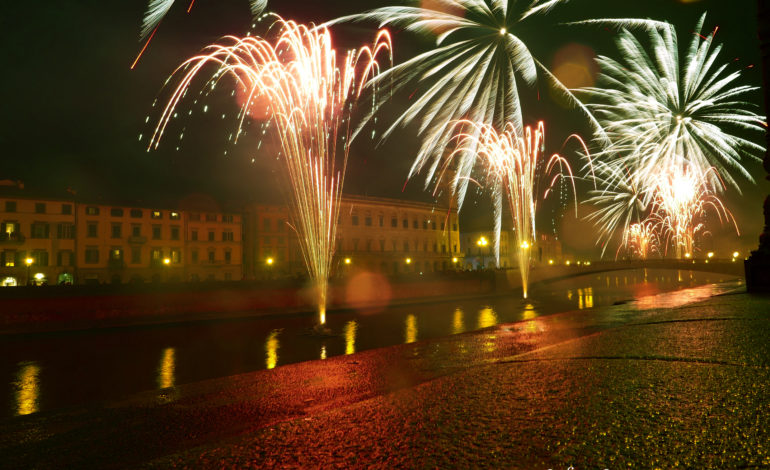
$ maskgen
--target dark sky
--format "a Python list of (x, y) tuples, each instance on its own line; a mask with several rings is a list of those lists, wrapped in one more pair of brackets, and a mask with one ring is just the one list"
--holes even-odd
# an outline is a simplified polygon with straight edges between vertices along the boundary
[[(138, 38), (145, 0), (106, 1), (85, 0), (77, 1), (14, 2), (4, 6), (0, 26), (3, 48), (2, 72), (0, 76), (2, 131), (0, 135), (0, 178), (23, 179), (28, 187), (54, 191), (71, 186), (81, 194), (131, 200), (175, 199), (188, 192), (207, 192), (221, 199), (247, 199), (273, 193), (278, 166), (269, 153), (269, 144), (258, 151), (249, 135), (236, 146), (228, 142), (228, 135), (235, 130), (235, 108), (229, 97), (212, 97), (208, 118), (175, 123), (158, 151), (146, 152), (147, 136), (158, 119), (152, 104), (155, 97), (163, 98), (162, 84), (179, 63), (225, 34), (244, 35), (251, 23), (247, 0), (197, 0), (190, 14), (185, 13), (188, 2), (179, 0), (165, 20), (136, 69), (128, 69), (142, 45)], [(734, 67), (743, 69), (741, 83), (761, 84), (755, 1), (685, 0), (574, 0), (546, 16), (549, 27), (521, 34), (537, 58), (550, 65), (560, 48), (570, 43), (584, 44), (599, 53), (614, 56), (613, 32), (597, 27), (557, 26), (557, 22), (602, 17), (647, 17), (675, 23), (682, 43), (702, 12), (708, 11), (705, 30), (720, 26), (716, 41), (724, 44), (721, 60), (734, 60)], [(376, 149), (366, 138), (354, 145), (346, 185), (348, 192), (392, 197), (424, 198), (421, 178), (411, 182), (401, 193), (416, 145), (414, 129), (405, 129)], [(546, 91), (522, 89), (526, 122), (546, 119), (549, 151), (558, 151), (562, 141), (573, 131), (590, 136), (581, 116), (550, 101)], [(743, 197), (731, 190), (724, 196), (743, 232), (739, 245), (753, 247), (761, 227), (761, 200), (768, 191), (760, 165), (750, 164), (748, 168), (762, 186), (742, 182)], [(319, 22), (392, 2), (271, 0), (268, 8), (288, 18)], [(429, 38), (394, 32), (396, 63), (432, 45)], [(342, 43), (362, 42), (373, 36), (374, 26), (356, 25), (333, 30)], [(482, 200), (470, 200), (465, 219), (483, 221), (489, 207)], [(402, 103), (396, 100), (382, 120), (396, 112)], [(761, 94), (757, 91), (750, 99), (761, 104)], [(176, 139), (184, 127), (185, 139)]]

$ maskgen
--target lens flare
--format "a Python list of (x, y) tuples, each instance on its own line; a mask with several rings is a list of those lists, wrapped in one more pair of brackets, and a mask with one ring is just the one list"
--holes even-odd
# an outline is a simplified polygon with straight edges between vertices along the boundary
[(229, 36), (223, 39), (223, 43), (207, 47), (204, 54), (189, 59), (177, 70), (182, 76), (163, 112), (150, 144), (156, 148), (176, 108), (196, 77), (208, 64), (218, 67), (207, 85), (212, 86), (228, 75), (234, 79), (235, 87), (245, 94), (239, 117), (239, 136), (254, 101), (267, 99), (271, 123), (278, 140), (290, 183), (294, 223), (305, 264), (316, 291), (319, 323), (323, 325), (326, 319), (328, 280), (332, 269), (340, 200), (352, 135), (351, 114), (367, 80), (379, 73), (378, 56), (388, 54), (392, 58), (390, 37), (386, 31), (379, 31), (372, 45), (340, 55), (342, 64), (338, 64), (338, 52), (333, 48), (331, 34), (327, 28), (303, 25), (278, 17), (273, 26), (279, 32), (274, 41), (255, 37), (240, 38)]

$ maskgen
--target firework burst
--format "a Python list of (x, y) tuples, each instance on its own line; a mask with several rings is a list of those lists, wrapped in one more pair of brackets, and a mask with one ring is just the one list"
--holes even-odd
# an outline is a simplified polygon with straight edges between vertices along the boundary
[(209, 64), (218, 67), (209, 82), (213, 85), (226, 76), (232, 77), (237, 88), (245, 97), (241, 106), (240, 127), (253, 106), (259, 103), (266, 107), (278, 139), (292, 189), (291, 196), (295, 225), (306, 266), (318, 293), (319, 323), (324, 325), (328, 280), (332, 266), (339, 207), (351, 138), (350, 114), (366, 80), (380, 72), (377, 57), (391, 51), (390, 38), (385, 31), (378, 33), (372, 46), (345, 53), (340, 65), (328, 29), (302, 25), (278, 17), (274, 25), (278, 31), (275, 41), (254, 37), (239, 38), (226, 36), (222, 44), (211, 45), (200, 55), (187, 60), (177, 71), (182, 76), (163, 112), (150, 144), (157, 146), (176, 107), (197, 75)]
[(658, 245), (658, 224), (653, 220), (646, 220), (642, 222), (635, 223), (629, 226), (624, 235), (625, 243), (632, 255), (642, 260), (646, 260), (653, 252), (657, 251)]
[[(607, 139), (599, 142), (603, 150), (595, 152), (588, 166), (601, 186), (589, 199), (599, 207), (592, 217), (602, 229), (605, 244), (618, 229), (624, 234), (623, 245), (630, 226), (660, 211), (677, 250), (692, 253), (694, 232), (703, 228), (689, 223), (698, 212), (698, 201), (705, 197), (722, 217), (728, 214), (717, 197), (724, 189), (724, 181), (741, 191), (731, 171), (753, 181), (743, 164), (746, 159), (758, 161), (764, 147), (742, 136), (745, 132), (763, 131), (762, 118), (751, 110), (755, 106), (745, 100), (745, 96), (757, 88), (737, 84), (741, 72), (728, 72), (728, 64), (719, 64), (718, 57), (721, 46), (714, 46), (714, 31), (706, 37), (700, 34), (705, 18), (704, 14), (698, 22), (684, 57), (680, 58), (677, 35), (672, 26), (649, 31), (649, 50), (628, 31), (621, 31), (617, 43), (623, 58), (619, 61), (606, 57), (598, 58), (602, 72), (598, 78), (602, 87), (583, 90), (591, 102), (587, 105), (605, 130)], [(700, 181), (703, 176), (711, 181)], [(686, 211), (695, 211), (690, 217)]]
[(552, 155), (545, 163), (540, 174), (544, 139), (544, 123), (540, 122), (535, 130), (527, 126), (522, 135), (517, 132), (513, 123), (508, 123), (501, 133), (488, 124), (462, 120), (454, 123), (450, 126), (453, 137), (454, 149), (448, 156), (442, 168), (442, 172), (467, 158), (467, 153), (474, 153), (473, 160), (481, 164), (486, 174), (486, 179), (492, 186), (494, 191), (499, 189), (510, 206), (514, 231), (515, 242), (518, 249), (518, 262), (522, 280), (523, 296), (527, 299), (529, 273), (536, 232), (535, 217), (539, 199), (539, 183), (541, 179), (551, 177), (542, 196), (544, 199), (557, 180), (562, 177), (573, 178), (570, 166), (566, 160), (557, 154)]
[[(402, 27), (407, 31), (436, 35), (436, 47), (399, 64), (376, 78), (375, 82), (389, 81), (395, 89), (419, 89), (420, 93), (410, 105), (382, 135), (385, 139), (400, 126), (416, 123), (423, 141), (409, 173), (410, 178), (424, 170), (427, 187), (433, 182), (442, 157), (442, 149), (446, 148), (453, 135), (446, 123), (465, 119), (501, 129), (510, 124), (520, 136), (523, 132), (523, 120), (519, 93), (524, 86), (533, 87), (540, 77), (568, 103), (583, 111), (595, 130), (601, 133), (601, 127), (588, 110), (530, 51), (520, 33), (530, 31), (533, 41), (538, 41), (538, 34), (546, 34), (550, 25), (538, 24), (537, 20), (569, 0), (421, 0), (418, 6), (389, 6), (337, 19), (333, 22), (374, 20), (382, 26), (390, 25)], [(467, 152), (465, 157), (457, 162), (452, 188), (462, 206), (475, 162), (475, 152)], [(615, 27), (662, 27), (658, 21), (632, 19), (611, 19), (577, 23), (600, 23)], [(499, 227), (502, 201), (499, 191), (492, 191), (497, 227)], [(499, 260), (499, 246), (495, 244), (495, 255)], [(498, 230), (494, 240), (500, 240)]]

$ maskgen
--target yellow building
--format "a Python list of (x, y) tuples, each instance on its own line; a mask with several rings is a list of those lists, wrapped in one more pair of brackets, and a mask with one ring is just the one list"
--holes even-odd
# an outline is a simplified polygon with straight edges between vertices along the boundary
[[(462, 236), (462, 248), (465, 254), (464, 269), (475, 269), (486, 268), (493, 269), (497, 267), (505, 269), (518, 266), (518, 250), (513, 231), (509, 230), (502, 230), (500, 234), (500, 253), (499, 266), (497, 266), (494, 249), (494, 231), (486, 231), (464, 232)], [(562, 260), (562, 251), (561, 242), (552, 235), (538, 234), (534, 243), (532, 255), (532, 261), (536, 264), (548, 264), (550, 260), (558, 265)]]
[(5, 286), (29, 283), (108, 283), (213, 280), (235, 280), (242, 279), (241, 215), (215, 212), (182, 211), (177, 209), (153, 208), (83, 203), (72, 200), (37, 199), (11, 194), (0, 194), (0, 220), (2, 224), (0, 280)]
[(74, 277), (76, 244), (75, 239), (75, 205), (72, 201), (60, 200), (38, 200), (19, 198), (0, 198), (0, 285), (8, 286), (37, 283), (73, 283)]
[[(337, 233), (334, 274), (362, 269), (390, 274), (439, 271), (453, 269), (462, 264), (457, 211), (429, 204), (399, 200), (345, 195), (342, 200)], [(285, 205), (252, 204), (245, 208), (245, 270), (247, 278), (259, 279), (278, 276), (302, 275), (306, 272), (296, 234), (288, 224), (290, 213)]]

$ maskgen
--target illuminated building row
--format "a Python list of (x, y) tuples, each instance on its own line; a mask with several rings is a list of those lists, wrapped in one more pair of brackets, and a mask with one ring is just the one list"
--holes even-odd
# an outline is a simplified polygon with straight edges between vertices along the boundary
[(4, 285), (37, 284), (112, 283), (163, 281), (237, 280), (242, 278), (241, 214), (222, 213), (209, 203), (206, 211), (193, 208), (169, 209), (84, 203), (71, 199), (36, 199), (25, 197), (0, 195), (0, 282)]

